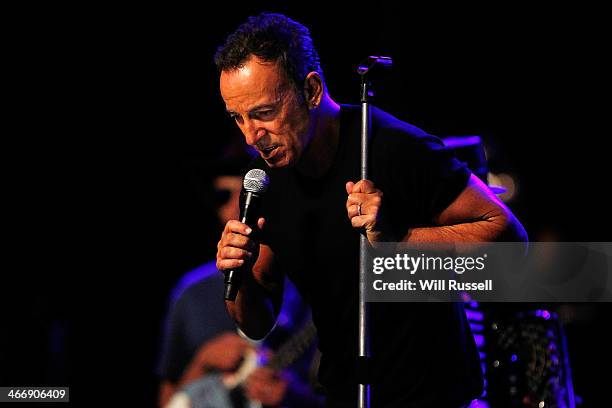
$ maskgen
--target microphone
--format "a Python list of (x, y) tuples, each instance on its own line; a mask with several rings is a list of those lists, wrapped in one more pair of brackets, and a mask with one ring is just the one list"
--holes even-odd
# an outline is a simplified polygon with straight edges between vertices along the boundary
[[(257, 228), (257, 221), (260, 215), (260, 205), (263, 194), (267, 191), (269, 184), (269, 178), (265, 171), (258, 169), (250, 169), (243, 178), (243, 187), (246, 193), (244, 202), (241, 208), (240, 221), (248, 226), (255, 232)], [(242, 282), (243, 269), (246, 264), (234, 270), (224, 271), (225, 276), (224, 281), (225, 286), (224, 297), (225, 300), (234, 301)]]

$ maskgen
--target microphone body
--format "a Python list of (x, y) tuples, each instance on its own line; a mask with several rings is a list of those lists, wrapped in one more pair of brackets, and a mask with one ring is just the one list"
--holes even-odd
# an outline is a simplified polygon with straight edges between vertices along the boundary
[[(241, 208), (240, 221), (250, 227), (255, 232), (257, 228), (257, 221), (259, 217), (260, 209), (260, 196), (252, 192), (246, 192), (244, 207)], [(225, 288), (224, 299), (234, 301), (242, 283), (242, 279), (246, 263), (234, 270), (225, 271), (225, 280), (224, 278)]]
[[(261, 213), (261, 201), (263, 193), (268, 189), (269, 179), (264, 170), (254, 169), (246, 173), (243, 184), (246, 191), (244, 203), (241, 208), (240, 221), (250, 227), (253, 231), (251, 237), (256, 236), (257, 226), (257, 222)], [(245, 269), (251, 266), (245, 262), (240, 268), (224, 271), (224, 282), (225, 286), (224, 291), (224, 300), (234, 301), (242, 283), (243, 276)]]

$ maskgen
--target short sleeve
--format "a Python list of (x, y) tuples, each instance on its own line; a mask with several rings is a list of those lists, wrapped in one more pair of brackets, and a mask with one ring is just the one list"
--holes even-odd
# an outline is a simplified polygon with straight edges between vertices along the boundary
[(444, 145), (440, 139), (413, 127), (406, 128), (394, 127), (379, 130), (372, 143), (372, 179), (384, 195), (383, 206), (385, 219), (398, 240), (405, 235), (409, 228), (432, 225), (433, 219), (453, 202), (466, 186), (471, 173), (465, 164), (456, 159), (452, 150)]

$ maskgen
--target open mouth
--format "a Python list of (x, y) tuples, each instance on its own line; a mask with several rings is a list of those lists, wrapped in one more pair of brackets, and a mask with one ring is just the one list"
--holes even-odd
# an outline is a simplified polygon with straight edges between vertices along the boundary
[(262, 149), (261, 151), (265, 156), (269, 156), (274, 150), (278, 148), (278, 145), (272, 145), (272, 146)]

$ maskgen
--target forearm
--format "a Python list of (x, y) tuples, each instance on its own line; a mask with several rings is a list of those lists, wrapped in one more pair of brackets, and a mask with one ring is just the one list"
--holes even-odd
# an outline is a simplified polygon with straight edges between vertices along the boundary
[(500, 211), (489, 214), (485, 214), (482, 218), (452, 225), (448, 225), (418, 228), (414, 228), (409, 230), (402, 240), (404, 242), (491, 242), (499, 241), (510, 242), (527, 242), (527, 234), (522, 225), (509, 210), (501, 209)]
[(424, 228), (414, 228), (409, 230), (402, 240), (406, 242), (493, 242), (497, 241), (510, 242), (528, 242), (527, 234), (520, 222), (506, 206), (476, 177), (472, 175), (465, 190), (443, 211), (432, 220), (433, 226)]
[(257, 279), (253, 274), (247, 274), (239, 291), (234, 302), (226, 301), (226, 306), (229, 314), (245, 334), (252, 339), (261, 339), (271, 330), (276, 320), (282, 294), (282, 286), (272, 282), (266, 282), (261, 279)]

